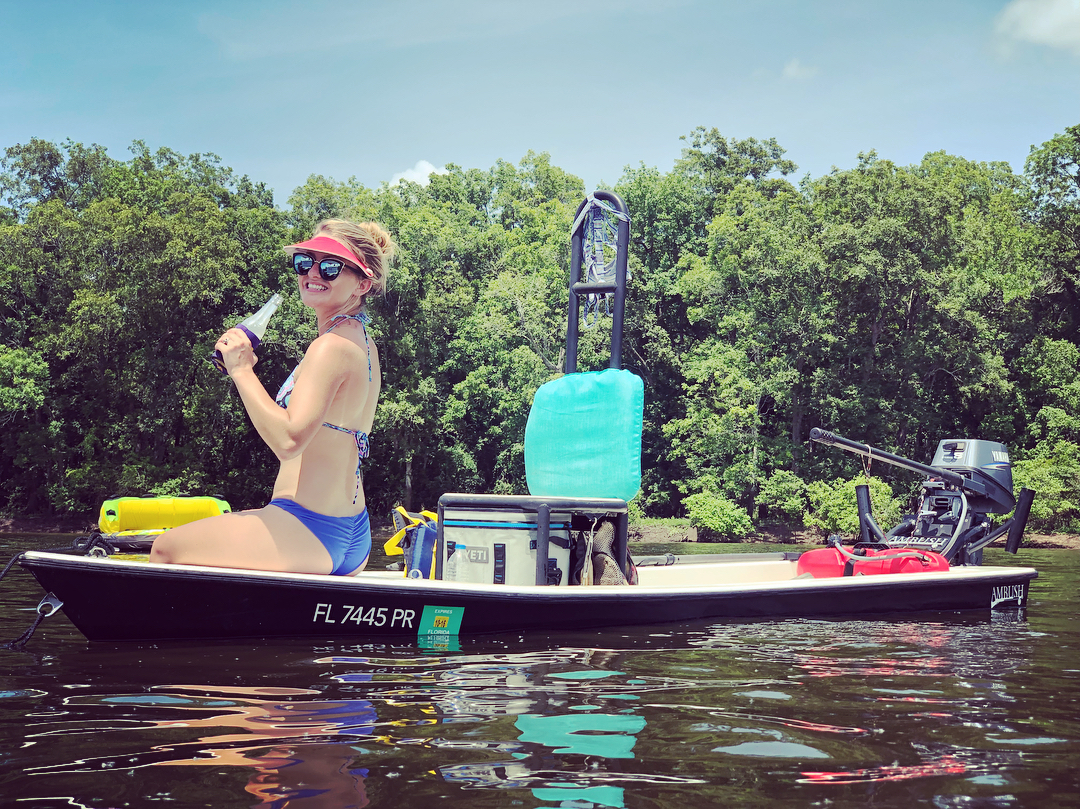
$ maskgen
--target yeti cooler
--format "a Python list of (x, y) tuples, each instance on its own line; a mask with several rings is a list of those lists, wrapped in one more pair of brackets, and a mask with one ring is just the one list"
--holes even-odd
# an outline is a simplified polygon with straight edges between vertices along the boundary
[[(462, 583), (524, 585), (536, 585), (537, 514), (506, 509), (496, 510), (462, 509), (445, 508), (442, 517), (442, 580)], [(570, 556), (570, 515), (563, 513), (551, 513), (550, 518), (548, 562), (548, 584), (567, 585)]]

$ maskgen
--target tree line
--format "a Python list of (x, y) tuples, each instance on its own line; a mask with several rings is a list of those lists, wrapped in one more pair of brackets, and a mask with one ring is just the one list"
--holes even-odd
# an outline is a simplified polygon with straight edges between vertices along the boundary
[[(279, 207), (265, 184), (237, 175), (212, 154), (185, 155), (135, 142), (127, 159), (112, 158), (103, 147), (35, 140), (7, 148), (0, 163), (0, 511), (21, 515), (84, 515), (111, 495), (219, 494), (238, 508), (261, 506), (267, 499), (277, 463), (250, 426), (231, 384), (205, 361), (219, 333), (295, 282), (280, 247), (306, 237), (318, 220), (335, 215), (380, 221), (400, 242), (387, 296), (372, 307), (385, 382), (364, 473), (369, 503), (376, 516), (397, 504), (432, 507), (442, 491), (524, 492), (524, 424), (535, 388), (563, 371), (570, 226), (586, 188), (541, 152), (483, 170), (450, 165), (427, 182), (368, 188), (356, 181), (312, 176)], [(807, 445), (809, 430), (816, 425), (926, 463), (942, 438), (985, 438), (1009, 445), (1017, 483), (1038, 490), (1031, 525), (1042, 530), (1080, 531), (1080, 132), (1078, 125), (1032, 149), (1021, 175), (1005, 163), (977, 163), (939, 151), (905, 167), (869, 152), (851, 169), (803, 179), (776, 140), (728, 139), (715, 129), (696, 128), (671, 171), (629, 166), (614, 189), (630, 207), (632, 236), (624, 363), (646, 381), (642, 490), (632, 506), (638, 516), (690, 517), (722, 534), (738, 535), (776, 519), (839, 528), (833, 502), (865, 473), (854, 456)], [(316, 327), (296, 296), (288, 294), (259, 351), (258, 374), (272, 390), (297, 362)], [(918, 483), (910, 474), (881, 466), (870, 469), (882, 507), (904, 509)], [(579, 370), (606, 366), (609, 334), (603, 326), (582, 331)]]

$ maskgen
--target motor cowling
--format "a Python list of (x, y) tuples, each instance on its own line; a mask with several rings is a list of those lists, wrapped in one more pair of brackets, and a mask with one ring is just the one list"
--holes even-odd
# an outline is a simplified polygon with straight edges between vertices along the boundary
[(991, 514), (1002, 514), (1010, 512), (1015, 506), (1010, 458), (1006, 446), (996, 442), (973, 439), (946, 439), (939, 442), (931, 466), (937, 468), (955, 472), (969, 479), (983, 484), (986, 489), (986, 495), (967, 492), (968, 505), (973, 511)]

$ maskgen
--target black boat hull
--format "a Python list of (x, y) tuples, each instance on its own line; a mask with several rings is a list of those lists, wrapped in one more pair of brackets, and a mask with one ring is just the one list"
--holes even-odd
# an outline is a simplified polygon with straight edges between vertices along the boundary
[(301, 637), (367, 640), (409, 636), (467, 635), (538, 630), (573, 630), (686, 621), (711, 618), (830, 617), (847, 616), (867, 618), (917, 612), (1016, 609), (1026, 605), (1029, 584), (1038, 574), (1031, 568), (981, 567), (930, 574), (849, 577), (845, 579), (776, 580), (774, 563), (746, 567), (773, 573), (773, 580), (720, 583), (714, 586), (506, 587), (409, 580), (380, 573), (352, 578), (162, 565), (28, 551), (21, 561), (45, 590), (61, 599), (66, 616), (92, 641), (132, 641)]

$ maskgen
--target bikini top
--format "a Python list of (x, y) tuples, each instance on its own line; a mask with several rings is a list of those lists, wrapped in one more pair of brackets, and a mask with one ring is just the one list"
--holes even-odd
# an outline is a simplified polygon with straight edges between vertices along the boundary
[[(370, 448), (369, 437), (367, 433), (359, 430), (353, 430), (326, 422), (321, 425), (340, 432), (348, 433), (354, 437), (358, 453), (358, 463), (356, 472), (357, 482), (353, 503), (357, 500), (361, 484), (360, 467), (362, 460), (370, 456)], [(338, 325), (346, 320), (353, 320), (360, 323), (363, 331), (367, 353), (369, 381), (372, 381), (372, 372), (370, 342), (365, 326), (371, 323), (371, 319), (364, 311), (357, 315), (338, 315), (333, 317), (325, 333), (329, 333)], [(281, 408), (287, 408), (295, 382), (295, 373), (300, 368), (299, 364), (292, 371), (279, 390), (274, 400)]]

